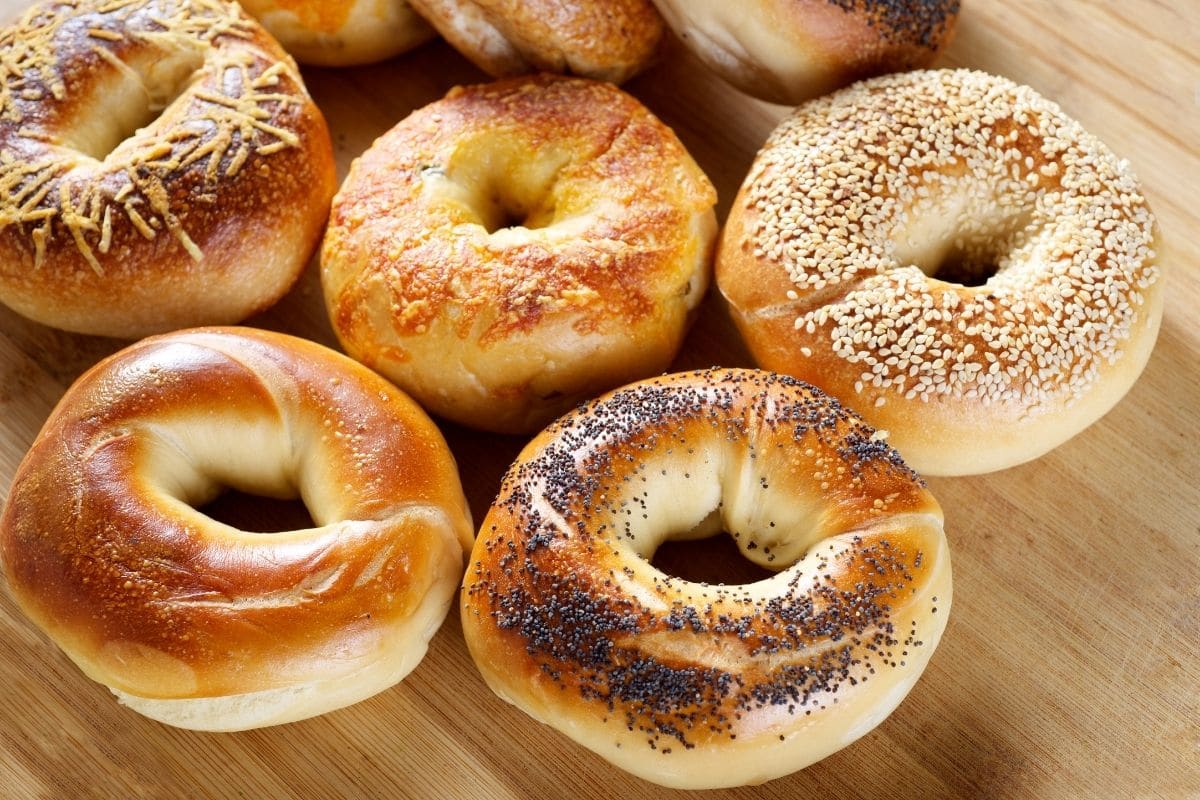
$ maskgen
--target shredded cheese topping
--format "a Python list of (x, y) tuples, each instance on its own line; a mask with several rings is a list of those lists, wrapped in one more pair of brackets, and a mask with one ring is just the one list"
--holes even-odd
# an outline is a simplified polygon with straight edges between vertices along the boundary
[[(241, 172), (253, 156), (266, 156), (300, 144), (299, 135), (279, 122), (280, 111), (303, 102), (302, 83), (291, 64), (254, 45), (258, 27), (234, 5), (218, 0), (72, 0), (37, 5), (0, 35), (0, 231), (14, 225), (29, 238), (35, 270), (43, 267), (49, 241), (67, 235), (96, 274), (104, 274), (101, 258), (112, 249), (115, 225), (126, 224), (148, 241), (167, 231), (195, 262), (204, 258), (176, 208), (181, 192), (192, 192), (190, 199), (204, 201), (213, 183)], [(82, 86), (78, 59), (99, 58), (115, 70), (136, 73), (129, 60), (147, 49), (164, 54), (198, 50), (204, 62), (176, 104), (186, 104), (182, 120), (168, 125), (152, 125), (134, 134), (100, 163), (63, 144), (62, 120), (70, 118), (69, 106), (83, 98), (69, 97), (67, 87)], [(197, 164), (203, 165), (203, 187), (187, 189), (174, 184)]]

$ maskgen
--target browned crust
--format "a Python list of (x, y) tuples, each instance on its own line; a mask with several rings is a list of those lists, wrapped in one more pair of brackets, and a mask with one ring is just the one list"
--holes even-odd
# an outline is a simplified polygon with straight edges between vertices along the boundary
[[(483, 344), (535, 327), (549, 304), (569, 304), (572, 294), (595, 294), (600, 300), (580, 314), (576, 324), (590, 328), (634, 323), (653, 310), (654, 283), (660, 277), (654, 267), (673, 258), (691, 207), (713, 201), (713, 194), (703, 177), (677, 163), (684, 157), (672, 133), (629, 96), (603, 84), (543, 77), (456, 89), (446, 99), (418, 111), (383, 137), (361, 158), (337, 198), (324, 257), (333, 272), (345, 246), (367, 262), (359, 267), (372, 275), (398, 271), (400, 279), (391, 284), (401, 308), (394, 327), (402, 336), (419, 333), (458, 298), (479, 298), (464, 305), (456, 323), (462, 336), (476, 328), (480, 316), (490, 317), (479, 338)], [(575, 246), (553, 254), (538, 246), (513, 248), (502, 262), (489, 252), (461, 252), (434, 235), (461, 221), (441, 216), (443, 208), (425, 209), (420, 192), (425, 174), (449, 168), (461, 143), (493, 139), (517, 139), (529, 155), (569, 149), (571, 160), (558, 171), (556, 182), (571, 185), (561, 193), (614, 191), (608, 197), (626, 207), (620, 217), (597, 220)], [(615, 241), (628, 245), (603, 271), (592, 268), (604, 244)], [(338, 328), (346, 331), (351, 298), (339, 301)], [(671, 207), (677, 197), (698, 197), (676, 212)], [(686, 182), (682, 188), (662, 177), (677, 171)], [(470, 287), (459, 291), (447, 277), (451, 272)], [(350, 239), (360, 230), (371, 237), (369, 245)], [(369, 230), (371, 222), (387, 219), (386, 231)], [(394, 252), (384, 249), (384, 236)]]
[(619, 84), (636, 74), (652, 60), (664, 30), (663, 22), (650, 0), (583, 0), (567, 3), (545, 0), (416, 0), (413, 5), (464, 55), (490, 74), (501, 78), (536, 71), (566, 72)]
[(563, 3), (552, 0), (474, 0), (527, 58), (534, 69), (571, 73), (619, 83), (631, 77), (647, 65), (654, 54), (663, 32), (662, 20), (650, 0), (612, 0)]
[[(435, 410), (469, 424), (535, 429), (576, 398), (664, 368), (678, 347), (691, 305), (706, 284), (715, 191), (672, 132), (632, 97), (605, 83), (543, 75), (453, 90), (445, 99), (419, 110), (382, 137), (356, 162), (335, 201), (322, 251), (322, 277), (333, 325), (349, 353), (382, 371)], [(555, 352), (565, 334), (586, 341), (589, 349), (552, 358), (566, 373), (554, 388), (555, 402), (516, 424), (506, 421), (506, 402), (528, 407), (534, 392), (519, 386), (494, 386), (495, 408), (454, 411), (455, 397), (439, 398), (436, 383), (408, 373), (454, 372), (461, 360), (501, 358), (505, 348)], [(521, 210), (533, 232), (515, 239), (489, 235), (484, 225), (491, 203), (527, 184), (537, 186)], [(483, 200), (449, 203), (442, 194), (467, 190)], [(429, 341), (441, 337), (446, 349), (429, 348)]]
[[(933, 646), (940, 624), (929, 620), (928, 591), (935, 579), (947, 592), (940, 508), (920, 481), (858, 418), (824, 395), (792, 379), (757, 371), (716, 369), (648, 380), (614, 392), (561, 419), (531, 442), (507, 473), (470, 557), (462, 600), (464, 636), (484, 676), (503, 696), (642, 777), (686, 781), (685, 751), (701, 760), (725, 752), (729, 785), (743, 781), (761, 767), (743, 764), (745, 751), (765, 753), (803, 729), (818, 740), (823, 718), (838, 714), (831, 697), (849, 706), (869, 680), (881, 684), (911, 680), (898, 653)], [(846, 552), (818, 558), (811, 583), (798, 572), (761, 598), (750, 587), (694, 585), (647, 569), (628, 543), (645, 514), (654, 520), (673, 500), (642, 489), (650, 481), (667, 493), (715, 462), (725, 471), (724, 501), (742, 485), (753, 485), (764, 505), (814, 505), (812, 530), (778, 528), (768, 515), (757, 530), (733, 531), (743, 551), (764, 561), (762, 547), (824, 552), (825, 538), (845, 533)], [(777, 775), (804, 765), (783, 760), (764, 769)], [(833, 735), (824, 752), (841, 746)]]
[[(247, 329), (201, 329), (147, 339), (108, 358), (81, 377), (62, 399), (17, 471), (0, 526), (0, 553), (10, 589), (24, 610), (96, 680), (143, 698), (216, 697), (290, 686), (352, 670), (413, 612), (433, 582), (457, 574), (473, 533), (454, 462), (438, 430), (412, 401), (360, 365), (321, 346), (285, 335)], [(291, 475), (294, 490), (305, 493), (319, 530), (274, 534), (243, 534), (230, 531), (188, 507), (150, 467), (161, 447), (177, 447), (221, 425), (293, 439), (292, 463), (263, 466), (257, 453), (235, 453), (209, 478), (256, 492), (257, 473)]]
[[(309, 98), (293, 62), (259, 26), (231, 4), (208, 0), (162, 8), (152, 0), (98, 10), (93, 3), (43, 3), (1, 34), (0, 45), (7, 54), (0, 81), (0, 298), (24, 315), (74, 331), (131, 337), (197, 323), (236, 321), (276, 301), (299, 275), (319, 237), (335, 183), (331, 141), (323, 117)], [(200, 66), (189, 87), (148, 126), (98, 161), (77, 149), (73, 134), (93, 116), (116, 113), (103, 107), (105, 92), (134, 72), (183, 52), (193, 52)]]

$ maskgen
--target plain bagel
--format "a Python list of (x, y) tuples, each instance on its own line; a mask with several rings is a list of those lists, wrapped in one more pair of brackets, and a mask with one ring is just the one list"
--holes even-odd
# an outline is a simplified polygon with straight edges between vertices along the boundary
[(975, 71), (913, 72), (869, 80), (801, 107), (778, 127), (759, 154), (731, 209), (718, 258), (717, 281), (758, 364), (814, 383), (857, 410), (882, 430), (915, 468), (927, 474), (968, 474), (1000, 469), (1038, 457), (1088, 426), (1113, 406), (1136, 381), (1153, 348), (1161, 318), (1164, 291), (1154, 245), (1158, 225), (1129, 166), (1060, 109), (1030, 88)]
[[(150, 337), (90, 369), (63, 397), (16, 473), (0, 526), (0, 556), (11, 593), (21, 607), (89, 677), (111, 688), (121, 701), (140, 713), (173, 725), (204, 730), (239, 730), (301, 719), (359, 701), (395, 684), (419, 663), (455, 596), (473, 531), (454, 462), (439, 431), (415, 403), (360, 364), (309, 341), (252, 329), (211, 328)], [(309, 529), (263, 534), (238, 530), (197, 511), (226, 487), (261, 496), (302, 498), (316, 525)]]
[[(853, 742), (883, 721), (913, 687), (939, 641), (952, 601), (950, 563), (939, 504), (893, 449), (839, 403), (794, 379), (752, 370), (719, 369), (665, 376), (626, 387), (568, 413), (533, 440), (512, 465), (483, 524), (467, 567), (461, 606), (465, 640), (483, 676), (499, 696), (626, 770), (654, 782), (677, 788), (708, 788), (757, 783), (795, 771)], [(738, 585), (696, 583), (661, 572), (649, 560), (664, 540), (707, 537), (723, 529), (732, 535), (744, 557), (779, 573), (764, 580)]]
[(138, 0), (118, 2), (39, 2), (0, 35), (0, 300), (27, 318), (71, 331), (131, 338), (190, 325), (235, 322), (273, 303), (289, 289), (308, 261), (319, 238), (337, 180), (326, 122), (307, 94), (295, 64), (269, 35), (234, 3), (211, 0)]

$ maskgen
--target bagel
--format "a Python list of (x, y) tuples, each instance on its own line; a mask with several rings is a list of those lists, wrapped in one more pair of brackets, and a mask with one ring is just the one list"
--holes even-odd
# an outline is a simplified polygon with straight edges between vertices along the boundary
[(465, 57), (494, 77), (507, 77), (540, 71), (565, 72), (619, 84), (643, 69), (654, 55), (664, 30), (662, 20), (649, 0), (574, 0), (566, 3), (555, 0), (410, 0), (413, 6)]
[[(921, 674), (943, 632), (951, 599), (951, 572), (940, 507), (921, 481), (873, 431), (838, 403), (795, 379), (751, 370), (718, 369), (666, 376), (625, 387), (566, 415), (535, 438), (513, 463), (480, 530), (467, 567), (461, 603), (464, 639), (484, 679), (499, 696), (633, 774), (664, 786), (696, 789), (757, 783), (800, 769), (867, 734), (899, 704)], [(728, 530), (745, 558), (779, 573), (764, 580), (738, 585), (695, 583), (660, 572), (649, 559), (664, 540), (699, 538)]]
[(237, 321), (273, 303), (289, 289), (307, 263), (318, 240), (337, 181), (326, 122), (308, 96), (294, 63), (265, 31), (234, 4), (215, 0), (134, 0), (117, 3), (79, 0), (38, 3), (0, 33), (0, 301), (32, 320), (74, 332), (131, 338), (190, 325)]
[(321, 256), (322, 283), (332, 324), (347, 353), (388, 377), (434, 413), (472, 427), (510, 433), (534, 431), (577, 402), (612, 387), (665, 369), (681, 344), (690, 316), (707, 289), (716, 232), (714, 188), (674, 135), (635, 99), (613, 86), (584, 79), (541, 75), (452, 90), (445, 99), (419, 110), (380, 138), (352, 167), (334, 202)]
[[(171, 725), (202, 730), (240, 730), (306, 718), (362, 700), (398, 682), (420, 661), (452, 602), (472, 538), (470, 518), (453, 460), (438, 430), (414, 402), (362, 366), (315, 343), (264, 331), (211, 327), (150, 338), (117, 353), (84, 374), (63, 397), (17, 470), (0, 526), (0, 555), (9, 588), (21, 608), (92, 679), (108, 686), (129, 708)], [(267, 534), (239, 531), (196, 510), (227, 487), (262, 496), (303, 498), (316, 525), (309, 529)]]
[(928, 66), (952, 40), (960, 5), (959, 0), (744, 0), (735, 4), (721, 0), (653, 0), (677, 37), (715, 73), (745, 93), (771, 102), (793, 105), (873, 75)]
[(959, 475), (1003, 469), (1038, 457), (1085, 428), (1113, 407), (1137, 379), (1152, 350), (1162, 318), (1163, 284), (1155, 251), (1156, 221), (1129, 165), (1033, 89), (982, 72), (946, 70), (917, 72), (873, 79), (804, 105), (779, 126), (760, 152), (733, 204), (718, 255), (717, 282), (758, 365), (815, 383), (885, 430), (911, 466), (926, 474)]
[(403, 0), (239, 0), (244, 9), (258, 19), (296, 59), (303, 63), (324, 66), (347, 66), (373, 63), (396, 56), (425, 42), (434, 36), (434, 30)]

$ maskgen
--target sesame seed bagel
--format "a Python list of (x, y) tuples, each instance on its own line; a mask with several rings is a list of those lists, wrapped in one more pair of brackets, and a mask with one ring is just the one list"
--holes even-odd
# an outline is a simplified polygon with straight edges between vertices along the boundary
[[(467, 568), (461, 606), (465, 640), (485, 680), (499, 696), (631, 773), (664, 786), (710, 788), (761, 782), (797, 770), (849, 744), (875, 727), (900, 703), (923, 671), (943, 631), (951, 600), (951, 569), (940, 506), (900, 457), (855, 415), (824, 394), (792, 378), (751, 370), (718, 369), (660, 377), (622, 388), (565, 416), (537, 436), (513, 463), (481, 528)], [(703, 538), (723, 529), (731, 534), (745, 558), (779, 573), (763, 580), (737, 585), (696, 583), (660, 572), (649, 560), (664, 540)]]
[(76, 0), (38, 3), (0, 34), (0, 301), (33, 320), (77, 332), (130, 338), (190, 325), (236, 321), (270, 305), (290, 288), (308, 261), (320, 235), (336, 181), (329, 132), (291, 60), (256, 22), (231, 3), (214, 0), (134, 0), (120, 3)]
[(873, 79), (802, 106), (771, 135), (735, 199), (718, 256), (717, 281), (758, 364), (812, 382), (861, 412), (874, 426), (890, 431), (891, 441), (917, 470), (929, 474), (972, 474), (1005, 468), (1040, 456), (1090, 425), (1117, 403), (1138, 377), (1155, 343), (1163, 306), (1162, 282), (1155, 254), (1156, 222), (1128, 165), (1054, 105), (1026, 86), (973, 71), (925, 71)]
[(437, 414), (465, 425), (501, 432), (532, 432), (585, 397), (665, 369), (679, 348), (691, 316), (707, 289), (716, 232), (714, 188), (674, 135), (638, 101), (608, 83), (543, 75), (452, 90), (446, 98), (416, 112), (383, 136), (354, 164), (334, 203), (321, 257), (322, 280), (332, 324), (347, 352), (390, 378)]
[(744, 0), (734, 3), (723, 0), (653, 0), (672, 30), (706, 65), (739, 90), (768, 101), (793, 105), (866, 77), (929, 65), (952, 40), (960, 4), (959, 0)]
[(403, 0), (239, 0), (244, 9), (259, 20), (297, 60), (303, 63), (326, 66), (346, 66), (372, 63), (393, 57), (427, 41), (435, 35), (433, 29)]
[(663, 34), (663, 21), (649, 0), (453, 0), (410, 0), (414, 6), (461, 54), (492, 76), (505, 77), (541, 71), (567, 73), (619, 83), (633, 76), (649, 63)]
[[(124, 704), (149, 717), (180, 727), (207, 730), (240, 730), (305, 718), (356, 702), (394, 685), (421, 661), (458, 588), (473, 532), (454, 461), (439, 431), (416, 404), (369, 370), (339, 354), (303, 339), (251, 329), (208, 328), (145, 339), (96, 365), (65, 394), (19, 467), (0, 524), (0, 556), (10, 591), (22, 609), (90, 678), (108, 686)], [(242, 531), (197, 511), (227, 487), (266, 497), (302, 497), (316, 524), (313, 528), (266, 534)]]

